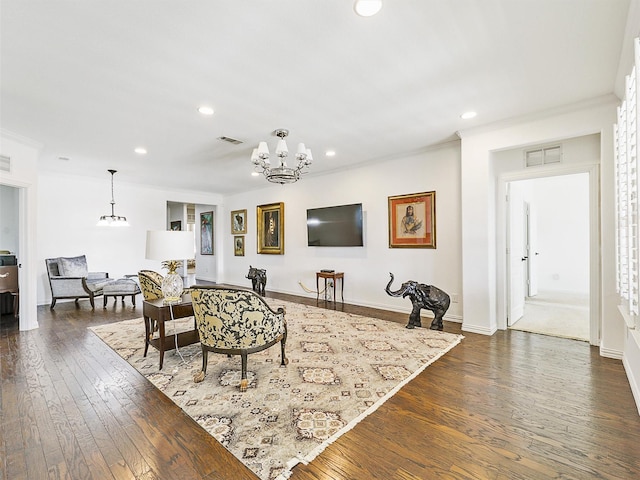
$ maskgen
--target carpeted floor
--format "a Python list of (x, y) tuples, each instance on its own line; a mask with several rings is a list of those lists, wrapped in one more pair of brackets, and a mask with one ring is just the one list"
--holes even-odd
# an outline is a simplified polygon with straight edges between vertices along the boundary
[(588, 295), (571, 294), (559, 292), (540, 292), (537, 296), (526, 298), (523, 317), (516, 322), (511, 328), (517, 330), (585, 341), (589, 341), (590, 336), (589, 301)]
[[(280, 349), (278, 345), (248, 357), (249, 389), (242, 394), (237, 387), (240, 379), (240, 358), (210, 353), (206, 377), (203, 383), (193, 383), (193, 375), (201, 370), (201, 350), (198, 344), (165, 353), (163, 370), (158, 372), (158, 352), (151, 347), (147, 358), (143, 357), (144, 324), (141, 318), (92, 328), (96, 334), (202, 426), (263, 480), (287, 478), (295, 464), (312, 460), (330, 443), (376, 409), (402, 386), (462, 340), (462, 336), (422, 328), (410, 330), (400, 324), (271, 299), (267, 299), (272, 306), (285, 306), (288, 327), (287, 355), (290, 364), (280, 367)], [(167, 333), (193, 328), (193, 317), (167, 324)]]

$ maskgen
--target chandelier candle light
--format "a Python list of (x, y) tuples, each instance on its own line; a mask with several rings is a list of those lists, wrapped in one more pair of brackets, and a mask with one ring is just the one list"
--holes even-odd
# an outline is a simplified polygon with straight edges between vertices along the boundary
[(105, 215), (101, 216), (96, 226), (111, 226), (115, 227), (124, 226), (130, 226), (125, 216), (116, 216), (114, 212), (114, 208), (115, 204), (113, 191), (113, 176), (118, 171), (110, 169), (108, 171), (111, 175), (111, 193), (112, 195), (110, 205), (111, 203), (111, 215)]
[(164, 278), (161, 287), (164, 299), (162, 303), (167, 304), (179, 303), (181, 301), (184, 288), (184, 283), (182, 277), (177, 273), (177, 269), (181, 267), (184, 259), (191, 259), (195, 258), (195, 248), (194, 233), (191, 231), (147, 231), (145, 259), (158, 260), (162, 260), (162, 267), (167, 269), (168, 273)]
[(266, 142), (259, 142), (258, 148), (254, 149), (251, 158), (252, 162), (256, 166), (256, 170), (261, 169), (263, 174), (269, 182), (283, 184), (296, 182), (302, 173), (306, 173), (305, 170), (312, 162), (312, 157), (311, 150), (306, 148), (304, 143), (299, 143), (295, 157), (297, 163), (295, 167), (291, 167), (287, 166), (286, 159), (288, 155), (288, 149), (285, 140), (289, 133), (287, 129), (277, 129), (272, 133), (279, 138), (276, 148), (275, 154), (278, 160), (278, 166), (272, 166), (270, 162), (270, 156), (268, 147)]

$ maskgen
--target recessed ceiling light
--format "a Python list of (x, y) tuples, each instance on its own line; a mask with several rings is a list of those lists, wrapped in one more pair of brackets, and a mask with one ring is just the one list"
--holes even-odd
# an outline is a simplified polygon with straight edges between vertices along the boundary
[(354, 4), (354, 9), (356, 13), (360, 16), (367, 17), (372, 16), (378, 13), (382, 7), (382, 0), (356, 0)]
[(333, 150), (328, 150), (325, 155), (328, 157), (334, 157), (336, 154), (337, 153)]
[(142, 155), (147, 154), (147, 150), (145, 148), (141, 147), (138, 147), (134, 149), (134, 152), (140, 155)]
[(204, 115), (213, 115), (214, 113), (214, 111), (212, 107), (206, 106), (202, 106), (198, 108), (198, 112)]
[(476, 117), (477, 113), (474, 111), (470, 111), (463, 113), (461, 116), (462, 119), (470, 119)]

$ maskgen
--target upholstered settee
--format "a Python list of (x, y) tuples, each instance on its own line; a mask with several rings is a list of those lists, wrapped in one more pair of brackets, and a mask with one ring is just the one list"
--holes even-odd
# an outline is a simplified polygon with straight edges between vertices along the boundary
[(200, 338), (203, 357), (202, 370), (193, 377), (196, 383), (204, 380), (206, 372), (209, 352), (241, 356), (241, 374), (240, 391), (246, 391), (248, 386), (247, 373), (247, 355), (266, 349), (279, 342), (281, 346), (281, 366), (287, 365), (288, 361), (285, 354), (285, 347), (287, 336), (287, 328), (284, 309), (273, 310), (259, 295), (252, 291), (214, 286), (196, 286), (190, 288), (195, 319)]
[(50, 308), (54, 308), (55, 304), (58, 299), (75, 299), (76, 303), (81, 299), (88, 298), (92, 308), (95, 308), (94, 297), (102, 295), (104, 286), (108, 284), (112, 281), (107, 272), (89, 272), (87, 266), (86, 256), (82, 255), (75, 257), (61, 257), (45, 259), (52, 296), (52, 300)]

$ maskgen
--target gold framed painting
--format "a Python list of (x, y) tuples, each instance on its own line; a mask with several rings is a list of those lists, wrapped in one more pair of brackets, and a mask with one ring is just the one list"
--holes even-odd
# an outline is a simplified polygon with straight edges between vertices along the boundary
[(389, 248), (436, 248), (435, 198), (435, 191), (425, 192), (388, 197), (389, 231)]
[(276, 203), (257, 206), (257, 231), (258, 235), (257, 240), (258, 243), (257, 254), (284, 254), (284, 202)]
[(247, 232), (246, 222), (247, 216), (247, 209), (231, 211), (231, 232), (233, 235), (246, 234)]
[(244, 241), (245, 237), (243, 236), (234, 236), (234, 256), (244, 256), (245, 254), (245, 245)]

